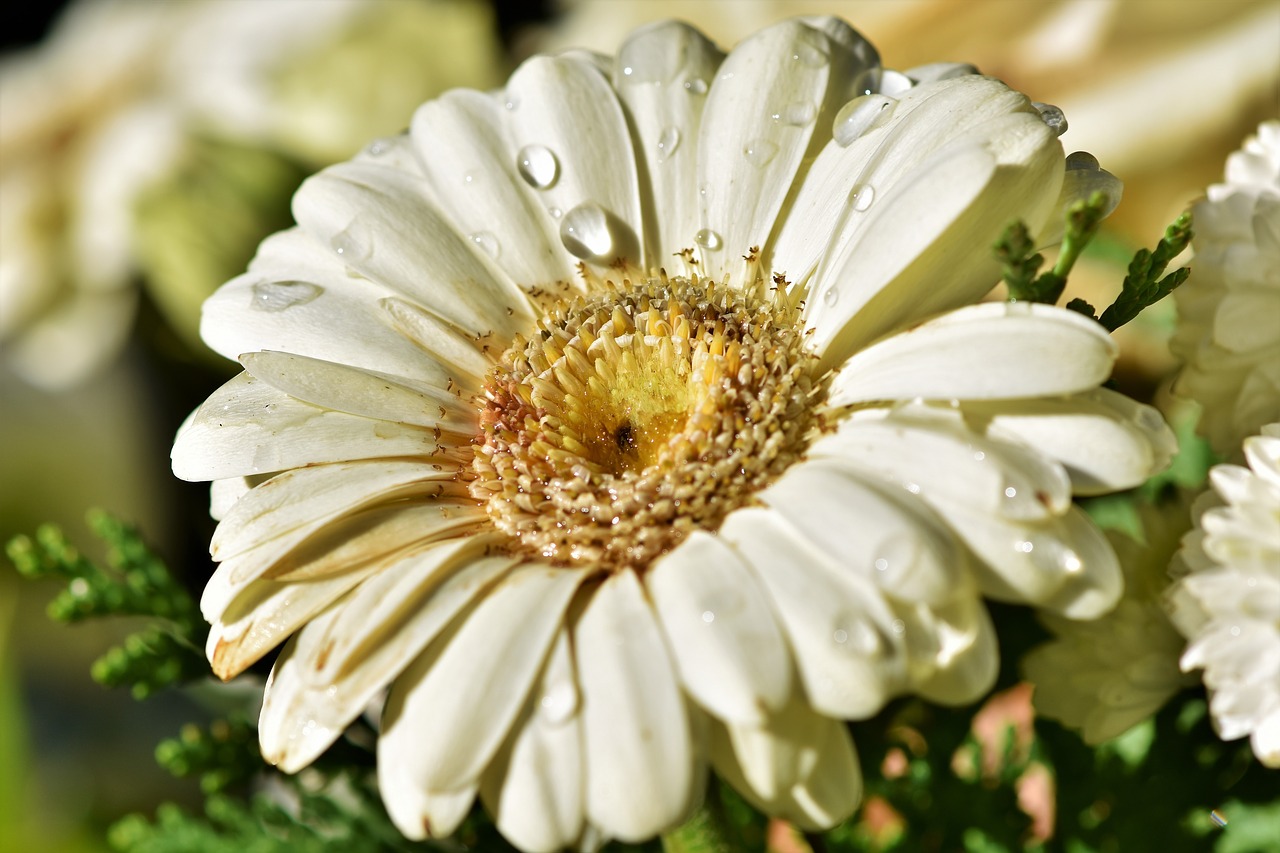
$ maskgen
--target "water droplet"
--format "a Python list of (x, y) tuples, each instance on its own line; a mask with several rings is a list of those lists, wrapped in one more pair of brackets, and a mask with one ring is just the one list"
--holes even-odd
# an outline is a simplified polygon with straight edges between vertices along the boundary
[(699, 246), (712, 251), (716, 251), (722, 248), (723, 242), (721, 237), (718, 233), (711, 229), (703, 228), (696, 233), (694, 239)]
[(675, 152), (679, 145), (681, 140), (681, 135), (679, 130), (671, 125), (662, 130), (657, 141), (657, 147), (658, 151), (657, 158), (658, 162), (664, 162)]
[(699, 186), (699, 196), (706, 202), (710, 202), (714, 196), (714, 192), (710, 183), (704, 183)]
[(743, 149), (743, 155), (750, 164), (758, 168), (765, 166), (777, 154), (778, 146), (774, 143), (764, 139), (758, 139), (748, 142)]
[(796, 46), (791, 59), (811, 68), (819, 68), (825, 66), (829, 60), (827, 53), (816, 45), (809, 43), (801, 42)]
[(882, 94), (869, 94), (855, 98), (844, 105), (835, 118), (832, 131), (834, 140), (842, 147), (846, 147), (871, 130), (883, 125), (892, 117), (896, 103), (894, 99)]
[(706, 81), (700, 78), (693, 78), (684, 83), (684, 89), (692, 94), (702, 95), (706, 94), (708, 87)]
[(680, 39), (641, 37), (630, 40), (623, 45), (617, 57), (617, 61), (622, 70), (623, 80), (627, 83), (641, 84), (650, 83), (668, 83), (674, 79), (686, 62), (686, 47)]
[(505, 96), (504, 105), (506, 110), (511, 111), (517, 110), (520, 104), (520, 99), (518, 95), (508, 92)]
[(1007, 486), (1004, 490), (1004, 495), (1007, 499), (1011, 499), (1016, 498), (1018, 493), (1017, 489), (1013, 486)]
[(890, 565), (888, 559), (883, 557), (878, 557), (873, 564), (875, 569), (880, 572), (887, 571)]
[(1159, 411), (1150, 406), (1139, 404), (1133, 414), (1133, 420), (1137, 426), (1145, 432), (1155, 434), (1163, 434), (1167, 429), (1166, 423)]
[(985, 452), (981, 451), (975, 451), (973, 455), (974, 460), (980, 462), (986, 459)]
[(1059, 107), (1041, 102), (1032, 102), (1032, 106), (1036, 109), (1044, 123), (1058, 136), (1064, 135), (1068, 128), (1068, 124), (1064, 113)]
[(832, 626), (831, 638), (839, 650), (860, 656), (870, 656), (880, 652), (883, 645), (880, 633), (860, 615), (852, 613), (842, 613), (837, 616)]
[(478, 246), (490, 257), (495, 259), (499, 256), (501, 249), (500, 245), (496, 237), (490, 232), (479, 232), (469, 235), (469, 239)]
[(372, 142), (366, 147), (365, 152), (372, 157), (379, 157), (383, 155), (391, 148), (392, 144), (391, 140), (385, 138), (381, 138)]
[(901, 96), (913, 87), (914, 83), (908, 76), (900, 72), (892, 70), (884, 70), (881, 75), (879, 85), (879, 93), (893, 97)]
[(1080, 170), (1095, 171), (1099, 170), (1100, 165), (1096, 157), (1085, 151), (1078, 151), (1067, 155), (1065, 162), (1066, 170)]
[(1241, 628), (1238, 626), (1232, 626), (1229, 630), (1230, 636), (1237, 637), (1241, 635)]
[(874, 188), (869, 185), (856, 186), (851, 192), (849, 198), (849, 205), (852, 210), (860, 212), (868, 209), (874, 200), (875, 192)]
[(895, 635), (901, 636), (905, 631), (905, 622), (901, 619), (895, 619), (892, 623), (892, 629)]
[(872, 566), (880, 573), (894, 572), (903, 577), (917, 565), (919, 556), (919, 543), (911, 537), (903, 534), (897, 534), (889, 537), (881, 543), (872, 562)]
[(817, 114), (817, 106), (809, 101), (798, 101), (788, 105), (781, 111), (772, 115), (773, 121), (785, 123), (792, 126), (803, 127), (813, 122)]
[(466, 185), (470, 186), (474, 184), (478, 177), (478, 173), (474, 172), (468, 172), (463, 175), (463, 180)]
[(1028, 540), (1022, 540), (1015, 543), (1015, 550), (1025, 553), (1031, 553), (1034, 549), (1034, 543)]
[(333, 235), (329, 240), (330, 245), (336, 253), (349, 263), (357, 262), (368, 257), (369, 253), (369, 245), (367, 240), (359, 227), (354, 222)]
[(270, 312), (277, 312), (312, 301), (324, 292), (320, 286), (308, 282), (292, 281), (268, 281), (254, 284), (252, 290), (251, 307), (258, 310)]
[(517, 154), (518, 170), (525, 182), (536, 189), (544, 190), (552, 187), (558, 178), (559, 166), (557, 158), (549, 149), (541, 145), (525, 145)]
[(553, 207), (548, 209), (548, 211), (553, 218), (559, 220), (563, 215), (563, 211), (558, 207)]
[(550, 685), (545, 690), (539, 700), (539, 711), (545, 719), (554, 726), (568, 721), (574, 714), (577, 709), (579, 699), (578, 692), (571, 680), (563, 680)]
[(838, 290), (834, 285), (825, 291), (823, 295), (823, 303), (828, 306), (833, 306), (837, 303), (839, 296)]
[(621, 258), (634, 257), (636, 238), (629, 227), (599, 205), (592, 201), (577, 206), (566, 213), (561, 220), (560, 233), (561, 240), (566, 249), (580, 259), (599, 265), (608, 265)]

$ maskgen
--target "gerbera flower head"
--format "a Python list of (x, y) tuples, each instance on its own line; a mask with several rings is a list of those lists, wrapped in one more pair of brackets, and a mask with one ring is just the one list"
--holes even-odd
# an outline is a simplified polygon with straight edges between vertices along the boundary
[(855, 808), (862, 788), (846, 720), (868, 717), (900, 693), (967, 703), (990, 688), (997, 666), (994, 632), (981, 597), (1029, 603), (1082, 619), (1107, 611), (1121, 594), (1115, 553), (1070, 498), (1135, 485), (1165, 463), (1173, 439), (1156, 412), (1097, 386), (1109, 375), (1116, 347), (1096, 322), (1049, 305), (976, 303), (999, 275), (989, 247), (1013, 218), (1044, 231), (1066, 196), (1111, 183), (1093, 162), (1068, 181), (1055, 116), (964, 65), (885, 71), (873, 47), (842, 21), (790, 20), (760, 32), (726, 56), (690, 27), (668, 22), (635, 32), (613, 60), (582, 52), (529, 59), (498, 94), (456, 90), (419, 108), (408, 131), (308, 180), (294, 199), (298, 227), (267, 239), (249, 269), (206, 303), (203, 333), (210, 345), (246, 367), (193, 414), (174, 443), (174, 470), (185, 479), (213, 480), (216, 572), (203, 595), (214, 671), (228, 679), (288, 638), (267, 688), (259, 730), (265, 757), (291, 772), (311, 763), (385, 687), (377, 773), (393, 821), (410, 837), (451, 833), (479, 795), (505, 835), (525, 851), (650, 836), (677, 824), (697, 802), (707, 763), (753, 802), (804, 827), (830, 826)]
[(1166, 602), (1173, 623), (1188, 641), (1180, 662), (1184, 671), (1203, 670), (1203, 680), (1211, 695), (1210, 709), (1217, 732), (1226, 741), (1250, 735), (1254, 754), (1267, 766), (1280, 768), (1280, 424), (1271, 424), (1243, 442), (1243, 454), (1248, 466), (1218, 465), (1210, 473), (1212, 488), (1195, 505), (1196, 526), (1184, 539), (1174, 569), (1180, 579), (1170, 588)]

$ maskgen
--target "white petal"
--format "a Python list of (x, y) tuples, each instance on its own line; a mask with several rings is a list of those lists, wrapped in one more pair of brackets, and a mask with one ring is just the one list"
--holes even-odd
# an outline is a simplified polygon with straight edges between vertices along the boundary
[(215, 351), (233, 360), (247, 352), (270, 349), (315, 357), (443, 386), (449, 375), (440, 363), (398, 334), (388, 334), (388, 325), (378, 307), (378, 299), (393, 295), (387, 288), (364, 279), (350, 276), (336, 252), (299, 228), (267, 237), (246, 273), (225, 284), (204, 303), (201, 322), (201, 338)]
[(427, 457), (438, 451), (441, 445), (434, 430), (327, 410), (295, 399), (244, 372), (213, 393), (181, 426), (171, 452), (172, 471), (181, 479), (194, 481), (256, 475), (321, 463), (381, 457)]
[(481, 798), (502, 834), (527, 853), (550, 853), (570, 847), (583, 834), (584, 798), (582, 731), (577, 688), (568, 632), (562, 629), (551, 649), (540, 683), (512, 737), (486, 773), (481, 788)]
[(984, 604), (976, 594), (961, 594), (951, 603), (938, 606), (897, 606), (894, 611), (900, 616), (912, 667), (912, 689), (931, 701), (953, 705), (961, 705), (976, 701), (991, 689), (998, 675), (999, 655), (996, 634)]
[(866, 718), (877, 712), (905, 681), (905, 654), (893, 629), (894, 616), (873, 583), (854, 572), (843, 570), (812, 549), (776, 512), (749, 507), (729, 515), (719, 533), (754, 570), (770, 595), (794, 655), (797, 672), (810, 702), (820, 713), (841, 717)]
[(326, 409), (371, 418), (431, 428), (437, 427), (463, 432), (475, 430), (474, 414), (454, 396), (440, 387), (414, 388), (391, 376), (335, 363), (287, 353), (264, 351), (241, 356), (241, 362), (249, 374), (296, 399)]
[(518, 152), (510, 147), (504, 130), (505, 112), (501, 97), (458, 88), (422, 105), (414, 115), (411, 133), (429, 183), (457, 229), (493, 257), (513, 281), (525, 288), (573, 280), (575, 259), (563, 248), (558, 236), (558, 224), (534, 191), (517, 173)]
[(450, 219), (431, 202), (425, 181), (399, 171), (361, 163), (349, 162), (333, 166), (305, 181), (294, 196), (293, 207), (297, 222), (338, 253), (348, 268), (389, 288), (426, 309), (471, 336), (494, 334), (505, 341), (532, 322), (531, 307), (523, 294), (474, 242), (454, 231)]
[(1061, 466), (1030, 450), (1011, 443), (986, 440), (967, 427), (956, 410), (914, 403), (884, 412), (866, 412), (869, 416), (845, 418), (835, 433), (815, 441), (808, 452), (813, 459), (829, 456), (870, 475), (881, 477), (929, 500), (934, 497), (965, 501), (994, 513), (1019, 520), (1063, 513), (1071, 501), (1071, 485)]
[(834, 405), (920, 397), (930, 399), (1001, 399), (1072, 394), (1098, 385), (1108, 377), (1119, 349), (1101, 325), (1074, 312), (1041, 304), (1019, 303), (983, 303), (954, 311), (870, 346), (847, 360), (832, 382), (829, 401)]
[(1084, 513), (1073, 505), (1064, 516), (1037, 521), (1015, 522), (974, 511), (961, 503), (939, 503), (935, 505), (957, 534), (980, 559), (971, 565), (983, 594), (997, 600), (1033, 604), (1078, 619), (1093, 619), (1113, 608), (1123, 590), (1123, 581), (1116, 555), (1105, 538)]
[(216, 521), (220, 521), (239, 499), (245, 495), (256, 484), (252, 479), (245, 477), (235, 477), (226, 479), (215, 480), (210, 485), (210, 516)]
[(779, 708), (791, 693), (789, 652), (766, 599), (751, 572), (731, 548), (714, 535), (696, 530), (680, 545), (656, 563), (646, 575), (646, 586), (673, 653), (674, 661), (687, 693), (717, 717), (739, 723), (761, 723), (768, 712)]
[[(633, 262), (646, 261), (641, 256), (645, 239), (634, 154), (626, 117), (609, 82), (592, 64), (566, 57), (537, 56), (523, 63), (510, 78), (506, 88), (509, 136), (515, 157), (531, 153), (536, 159), (530, 161), (541, 201), (548, 207), (561, 211), (560, 234), (576, 227), (575, 234), (588, 250), (579, 256), (591, 263), (606, 266), (619, 257)], [(606, 222), (585, 214), (590, 205), (603, 214)]]
[[(413, 556), (371, 578), (336, 605), (303, 627), (278, 658), (264, 696), (259, 732), (264, 759), (293, 773), (312, 762), (464, 607), (496, 583), (516, 561), (511, 558), (477, 558), (486, 544), (478, 536), (474, 541), (447, 544)], [(397, 595), (398, 611), (388, 613), (386, 595)]]
[(640, 585), (632, 572), (624, 571), (610, 576), (593, 594), (577, 624), (573, 639), (582, 690), (587, 782), (586, 805), (588, 820), (609, 836), (625, 841), (643, 840), (674, 826), (686, 815), (694, 796), (694, 758), (686, 709), (668, 651)]
[(588, 571), (533, 564), (517, 567), (433, 642), (397, 680), (387, 700), (378, 748), (379, 762), (392, 753), (411, 763), (410, 782), (423, 790), (458, 790), (474, 784), (505, 738), (530, 689), (571, 598)]
[(704, 274), (717, 280), (727, 273), (738, 273), (739, 258), (752, 247), (766, 247), (776, 220), (804, 158), (826, 138), (825, 129), (839, 105), (850, 97), (862, 73), (879, 66), (874, 49), (845, 23), (823, 18), (816, 27), (799, 18), (787, 20), (761, 31), (736, 46), (722, 64), (708, 94), (703, 120), (698, 136), (697, 185), (702, 201), (700, 226), (717, 237), (698, 241)]
[(431, 837), (447, 837), (455, 831), (470, 811), (478, 788), (476, 784), (457, 791), (447, 792), (427, 791), (418, 786), (414, 777), (415, 768), (413, 756), (393, 753), (384, 756), (380, 753), (377, 762), (378, 787), (389, 817), (404, 836), (411, 840), (420, 840)]
[(844, 723), (815, 713), (799, 696), (789, 706), (763, 726), (727, 725), (714, 724), (711, 731), (711, 755), (716, 771), (758, 808), (770, 815), (791, 821), (804, 830), (826, 829), (851, 815), (862, 796), (862, 779), (852, 740)]
[(636, 147), (649, 180), (644, 186), (652, 195), (645, 199), (646, 227), (651, 261), (675, 275), (687, 275), (691, 270), (676, 253), (695, 247), (694, 237), (698, 230), (697, 160), (699, 135), (707, 85), (723, 60), (723, 53), (696, 29), (677, 21), (664, 21), (636, 30), (620, 47), (613, 77), (614, 85), (628, 110), (636, 135)]
[(952, 536), (921, 501), (892, 486), (879, 486), (836, 458), (808, 460), (794, 465), (775, 483), (758, 494), (758, 498), (787, 520), (814, 548), (843, 570), (870, 581), (885, 592), (901, 600), (939, 602), (950, 599), (957, 588), (965, 583), (964, 555)]

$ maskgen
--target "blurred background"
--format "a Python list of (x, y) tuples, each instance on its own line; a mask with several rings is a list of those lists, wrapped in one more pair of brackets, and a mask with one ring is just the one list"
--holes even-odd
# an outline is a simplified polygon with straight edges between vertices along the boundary
[[(289, 197), (303, 177), (406, 125), (415, 105), (452, 86), (495, 87), (530, 53), (585, 45), (607, 53), (636, 25), (669, 16), (687, 19), (726, 47), (777, 19), (797, 14), (841, 14), (873, 41), (888, 67), (904, 68), (936, 61), (966, 61), (1067, 113), (1066, 149), (1089, 151), (1125, 182), (1125, 198), (1072, 281), (1072, 294), (1108, 305), (1134, 248), (1154, 243), (1169, 222), (1221, 175), (1223, 160), (1261, 120), (1280, 116), (1280, 1), (1256, 0), (859, 0), (816, 2), (773, 0), (572, 0), (506, 3), (456, 0), (77, 0), (28, 6), (35, 14), (5, 24), (0, 62), (0, 541), (53, 521), (90, 555), (97, 553), (83, 521), (86, 508), (101, 507), (136, 525), (197, 596), (209, 573), (207, 487), (179, 482), (169, 474), (168, 449), (177, 425), (236, 368), (205, 350), (198, 339), (199, 303), (221, 283), (243, 269), (262, 237), (290, 224)], [(100, 850), (105, 827), (128, 811), (151, 812), (163, 799), (198, 805), (196, 783), (177, 783), (150, 759), (156, 742), (202, 714), (200, 698), (171, 692), (141, 703), (90, 681), (89, 663), (134, 626), (110, 623), (58, 626), (43, 614), (58, 585), (22, 581), (0, 560), (0, 850)], [(1122, 373), (1131, 393), (1156, 400), (1173, 365), (1165, 345), (1173, 320), (1169, 304), (1124, 329)]]

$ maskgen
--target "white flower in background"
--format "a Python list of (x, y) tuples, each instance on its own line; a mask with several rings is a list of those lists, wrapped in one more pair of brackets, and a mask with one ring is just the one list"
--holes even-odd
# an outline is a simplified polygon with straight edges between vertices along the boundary
[(1226, 163), (1226, 183), (1209, 186), (1207, 198), (1193, 206), (1194, 226), (1192, 273), (1186, 284), (1175, 292), (1180, 322), (1170, 346), (1186, 364), (1173, 387), (1203, 405), (1200, 427), (1216, 452), (1225, 457), (1238, 458), (1241, 440), (1267, 423), (1280, 420), (1280, 121), (1265, 122)]
[(1041, 619), (1056, 638), (1032, 650), (1023, 660), (1024, 676), (1035, 685), (1033, 700), (1036, 712), (1080, 731), (1086, 743), (1095, 744), (1114, 738), (1156, 713), (1176, 691), (1195, 680), (1179, 671), (1178, 659), (1185, 644), (1165, 613), (1162, 596), (1169, 584), (1167, 568), (1182, 535), (1190, 525), (1185, 501), (1162, 507), (1140, 507), (1144, 542), (1118, 532), (1108, 533), (1125, 576), (1124, 596), (1110, 613), (1091, 621), (1072, 620), (1057, 614), (1041, 613)]
[[(128, 337), (138, 296), (135, 285), (140, 268), (135, 210), (144, 192), (176, 174), (193, 157), (194, 138), (211, 136), (319, 165), (350, 155), (369, 135), (398, 131), (405, 112), (428, 96), (462, 80), (485, 83), (493, 55), (486, 11), (469, 4), (286, 0), (263, 3), (199, 2), (157, 3), (140, 0), (83, 0), (70, 6), (46, 44), (0, 61), (0, 244), (0, 355), (7, 367), (32, 384), (51, 389), (67, 388), (85, 379), (115, 356)], [(206, 293), (157, 296), (162, 307), (176, 312), (199, 303)], [(280, 130), (281, 124), (304, 131), (302, 139)], [(239, 267), (262, 231), (240, 253)]]
[(507, 837), (524, 850), (551, 850), (600, 838), (643, 839), (679, 823), (699, 799), (707, 763), (759, 807), (808, 828), (830, 826), (855, 808), (862, 786), (845, 719), (867, 718), (903, 692), (949, 703), (971, 702), (990, 687), (998, 666), (994, 633), (980, 596), (1029, 603), (1084, 620), (1106, 612), (1122, 592), (1115, 553), (1070, 498), (1136, 485), (1166, 463), (1173, 438), (1155, 411), (1102, 388), (1116, 351), (1099, 324), (1052, 306), (977, 302), (999, 277), (990, 246), (1013, 218), (1046, 232), (1060, 212), (1065, 160), (1053, 128), (1021, 94), (957, 66), (934, 66), (916, 79), (882, 70), (874, 47), (835, 18), (770, 26), (725, 56), (694, 29), (670, 22), (635, 32), (614, 61), (583, 52), (531, 58), (498, 94), (458, 90), (420, 107), (408, 131), (308, 180), (293, 201), (299, 226), (266, 240), (249, 270), (208, 300), (202, 331), (209, 345), (247, 368), (194, 412), (175, 440), (173, 468), (181, 478), (213, 481), (215, 573), (204, 594), (214, 672), (229, 679), (290, 636), (268, 683), (259, 730), (265, 757), (290, 772), (309, 764), (389, 685), (377, 758), (382, 794), (395, 824), (410, 838), (451, 833), (478, 795)]
[(1225, 741), (1249, 735), (1255, 755), (1267, 766), (1280, 768), (1280, 423), (1263, 426), (1260, 434), (1244, 439), (1243, 448), (1248, 467), (1221, 464), (1210, 471), (1212, 490), (1196, 503), (1196, 529), (1186, 536), (1175, 567), (1181, 577), (1169, 591), (1167, 604), (1172, 622), (1189, 641), (1180, 663), (1185, 672), (1201, 668), (1210, 696), (1210, 709), (1216, 729)]

